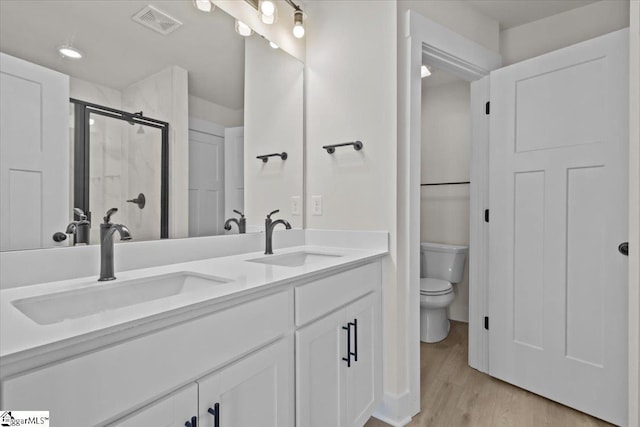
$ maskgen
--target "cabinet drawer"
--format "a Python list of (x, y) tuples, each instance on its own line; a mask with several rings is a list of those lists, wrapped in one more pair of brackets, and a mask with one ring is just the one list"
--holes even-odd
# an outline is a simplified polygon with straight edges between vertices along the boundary
[(300, 326), (319, 318), (325, 314), (362, 296), (381, 287), (381, 272), (380, 261), (366, 265), (305, 284), (295, 287), (295, 318), (296, 326)]
[(68, 427), (78, 426), (85, 427), (103, 422), (162, 395), (209, 371), (282, 335), (290, 328), (290, 292), (282, 292), (232, 307), (129, 341), (11, 379), (4, 381), (2, 385), (2, 406), (7, 408), (49, 410), (52, 422), (58, 425)]

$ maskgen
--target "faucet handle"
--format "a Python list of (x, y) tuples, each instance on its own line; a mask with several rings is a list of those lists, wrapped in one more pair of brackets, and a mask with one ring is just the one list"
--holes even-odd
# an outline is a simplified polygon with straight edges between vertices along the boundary
[(106, 212), (106, 216), (103, 218), (105, 224), (109, 224), (111, 219), (111, 216), (117, 212), (119, 210), (116, 208), (111, 208)]
[(87, 219), (87, 216), (82, 209), (75, 207), (77, 208), (73, 208), (73, 212), (78, 216), (81, 221)]
[(275, 210), (268, 214), (267, 217), (269, 219), (270, 219), (272, 215), (279, 212), (279, 208), (278, 210)]
[(244, 218), (244, 214), (243, 213), (239, 211), (234, 209), (233, 212), (234, 212), (239, 215), (242, 217), (240, 218)]

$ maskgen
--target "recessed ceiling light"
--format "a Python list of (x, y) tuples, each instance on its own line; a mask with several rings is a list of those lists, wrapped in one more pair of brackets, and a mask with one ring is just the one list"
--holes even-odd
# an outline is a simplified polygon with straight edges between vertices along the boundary
[(211, 12), (212, 8), (212, 4), (211, 4), (210, 0), (193, 0), (193, 3), (196, 8), (201, 11), (206, 12)]
[(248, 25), (241, 21), (237, 20), (236, 21), (236, 27), (235, 25), (236, 32), (242, 36), (246, 37), (252, 35), (253, 31), (252, 30)]
[(69, 45), (63, 45), (58, 48), (59, 53), (64, 57), (70, 58), (73, 59), (79, 59), (83, 56), (81, 52), (77, 49)]
[(270, 41), (269, 44), (273, 49), (277, 49), (280, 47), (277, 44), (272, 41)]
[(421, 68), (421, 77), (423, 78), (427, 77), (431, 75), (430, 69), (425, 65), (422, 65)]

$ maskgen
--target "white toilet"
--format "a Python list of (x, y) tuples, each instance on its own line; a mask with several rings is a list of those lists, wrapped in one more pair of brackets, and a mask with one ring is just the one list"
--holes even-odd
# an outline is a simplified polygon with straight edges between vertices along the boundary
[(421, 266), (420, 297), (421, 315), (420, 336), (422, 342), (432, 343), (440, 341), (447, 337), (450, 327), (446, 309), (454, 300), (453, 284), (458, 282), (462, 279), (468, 247), (424, 242), (421, 245)]

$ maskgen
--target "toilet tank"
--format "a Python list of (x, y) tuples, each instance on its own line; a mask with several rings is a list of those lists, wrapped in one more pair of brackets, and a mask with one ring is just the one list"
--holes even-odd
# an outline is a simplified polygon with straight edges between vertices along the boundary
[(426, 278), (434, 278), (448, 281), (451, 283), (457, 283), (461, 281), (463, 275), (465, 260), (468, 253), (468, 246), (463, 246), (449, 245), (437, 243), (421, 242), (421, 277)]

